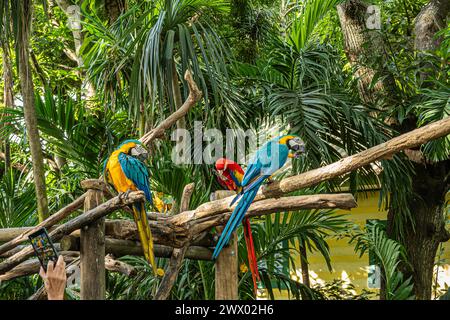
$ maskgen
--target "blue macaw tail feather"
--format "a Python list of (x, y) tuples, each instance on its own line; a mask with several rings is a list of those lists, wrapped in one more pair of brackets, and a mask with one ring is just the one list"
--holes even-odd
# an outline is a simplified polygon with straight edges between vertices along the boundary
[(231, 206), (229, 207), (233, 206), (236, 201), (243, 195), (243, 191), (242, 191), (238, 193), (233, 199), (229, 206)]
[(220, 237), (213, 253), (213, 259), (216, 259), (225, 245), (227, 245), (230, 239), (232, 232), (234, 232), (242, 221), (249, 207), (255, 198), (259, 188), (255, 188), (246, 193), (244, 193), (241, 200), (235, 208)]

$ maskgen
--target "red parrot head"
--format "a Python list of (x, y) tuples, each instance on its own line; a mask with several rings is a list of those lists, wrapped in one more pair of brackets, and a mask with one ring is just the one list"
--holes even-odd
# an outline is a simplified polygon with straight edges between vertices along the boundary
[(216, 161), (215, 165), (216, 173), (217, 174), (219, 183), (224, 187), (230, 190), (236, 191), (240, 186), (244, 173), (244, 172), (240, 165), (233, 161), (225, 158), (221, 158)]

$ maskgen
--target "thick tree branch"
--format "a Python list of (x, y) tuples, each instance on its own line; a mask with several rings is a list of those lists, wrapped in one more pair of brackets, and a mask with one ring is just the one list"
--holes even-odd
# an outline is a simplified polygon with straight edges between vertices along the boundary
[(185, 116), (190, 109), (201, 99), (202, 93), (199, 89), (197, 85), (194, 81), (191, 72), (187, 69), (184, 77), (187, 82), (189, 89), (189, 96), (180, 108), (163, 121), (155, 128), (150, 131), (143, 136), (140, 140), (142, 143), (148, 146), (152, 141), (163, 136), (165, 130), (169, 129), (171, 127), (180, 119)]
[[(106, 237), (105, 240), (105, 252), (113, 255), (116, 257), (120, 257), (126, 255), (132, 255), (143, 256), (143, 251), (140, 242), (136, 241), (125, 240)], [(208, 248), (202, 246), (192, 245), (194, 246), (189, 246), (186, 252), (186, 258), (198, 260), (211, 260), (212, 255), (212, 251)], [(79, 238), (71, 236), (64, 236), (61, 240), (60, 246), (62, 251), (80, 251), (80, 245)], [(174, 248), (170, 246), (155, 244), (154, 248), (155, 257), (170, 258)]]

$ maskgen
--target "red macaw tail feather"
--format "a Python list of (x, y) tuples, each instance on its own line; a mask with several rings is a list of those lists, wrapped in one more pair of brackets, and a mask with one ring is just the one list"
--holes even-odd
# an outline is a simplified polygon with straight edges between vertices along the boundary
[(253, 239), (251, 230), (251, 226), (250, 222), (248, 218), (245, 218), (243, 221), (244, 236), (246, 243), (247, 250), (248, 256), (248, 260), (253, 282), (255, 296), (257, 293), (257, 282), (260, 281), (259, 273), (257, 265), (257, 261), (255, 251)]

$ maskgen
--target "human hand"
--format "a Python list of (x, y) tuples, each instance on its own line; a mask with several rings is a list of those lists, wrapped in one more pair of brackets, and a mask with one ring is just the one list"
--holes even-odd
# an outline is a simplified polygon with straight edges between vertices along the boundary
[(47, 294), (49, 300), (63, 300), (67, 277), (65, 267), (65, 262), (62, 256), (60, 254), (55, 267), (53, 261), (49, 261), (47, 267), (47, 271), (46, 273), (42, 267), (42, 265), (39, 273), (44, 282), (44, 284)]

